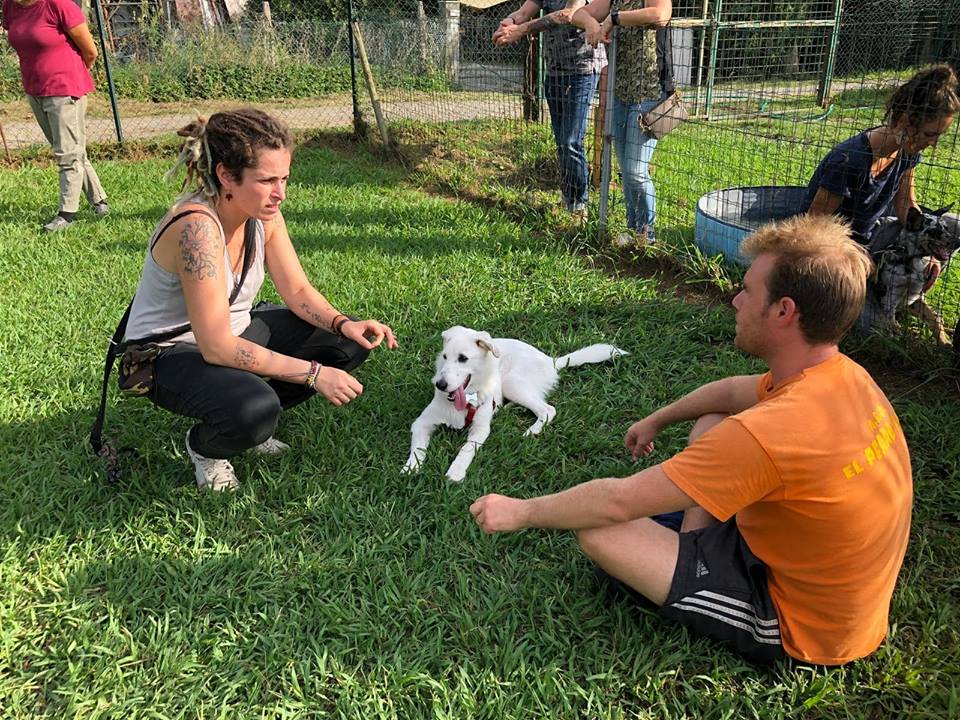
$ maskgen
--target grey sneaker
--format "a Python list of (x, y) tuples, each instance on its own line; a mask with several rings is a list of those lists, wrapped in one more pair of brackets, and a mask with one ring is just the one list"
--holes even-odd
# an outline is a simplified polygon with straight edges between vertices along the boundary
[(45, 232), (51, 233), (59, 231), (71, 225), (72, 221), (67, 220), (58, 214), (52, 220), (42, 226)]
[(290, 449), (289, 445), (272, 437), (271, 437), (258, 445), (251, 448), (251, 451), (257, 454), (264, 455), (278, 455)]
[(96, 216), (100, 217), (104, 217), (108, 215), (110, 211), (110, 209), (105, 199), (93, 205), (93, 211)]
[(190, 447), (189, 430), (186, 437), (186, 446), (188, 454), (195, 467), (195, 475), (198, 488), (211, 490), (216, 492), (235, 489), (240, 486), (231, 463), (225, 459), (209, 459), (198, 454)]

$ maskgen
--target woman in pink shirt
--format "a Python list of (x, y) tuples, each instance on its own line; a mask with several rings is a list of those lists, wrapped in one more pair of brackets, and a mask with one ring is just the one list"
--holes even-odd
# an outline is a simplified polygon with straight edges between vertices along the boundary
[(51, 146), (59, 168), (60, 183), (60, 202), (58, 215), (42, 227), (50, 233), (71, 225), (78, 208), (81, 191), (85, 194), (96, 215), (103, 216), (109, 212), (105, 193), (86, 153), (84, 123), (87, 94), (95, 88), (89, 70), (97, 59), (98, 53), (82, 11), (72, 0), (3, 0), (3, 27), (8, 31), (8, 41), (18, 55), (22, 80), (27, 99), (44, 134)]

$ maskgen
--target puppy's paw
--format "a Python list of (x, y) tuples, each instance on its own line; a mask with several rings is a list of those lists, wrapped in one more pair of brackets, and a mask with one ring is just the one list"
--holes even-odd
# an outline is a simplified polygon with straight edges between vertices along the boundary
[(417, 474), (421, 471), (421, 464), (415, 457), (411, 457), (401, 469), (401, 473), (406, 475)]
[(446, 473), (447, 479), (452, 482), (457, 483), (461, 483), (465, 478), (465, 473), (451, 469)]

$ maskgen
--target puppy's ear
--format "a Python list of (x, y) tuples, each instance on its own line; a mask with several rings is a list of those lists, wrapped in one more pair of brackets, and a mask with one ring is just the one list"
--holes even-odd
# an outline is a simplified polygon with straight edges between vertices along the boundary
[(489, 333), (484, 332), (477, 335), (476, 344), (481, 348), (491, 353), (495, 357), (500, 358), (500, 352), (493, 342)]
[(465, 330), (465, 327), (459, 326), (453, 326), (442, 332), (441, 336), (444, 342), (448, 342), (453, 336)]
[(931, 212), (932, 215), (939, 217), (945, 213), (949, 212), (953, 207), (953, 203), (938, 209)]
[(915, 207), (909, 207), (908, 214), (906, 220), (906, 228), (912, 232), (916, 232), (922, 229), (923, 225), (924, 217), (923, 213)]

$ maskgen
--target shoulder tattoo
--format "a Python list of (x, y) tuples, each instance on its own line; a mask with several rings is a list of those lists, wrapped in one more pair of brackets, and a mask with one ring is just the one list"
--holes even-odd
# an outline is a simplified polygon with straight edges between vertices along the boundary
[(217, 277), (217, 252), (220, 246), (220, 240), (211, 230), (211, 224), (203, 222), (187, 222), (183, 227), (178, 243), (184, 270), (198, 280)]

